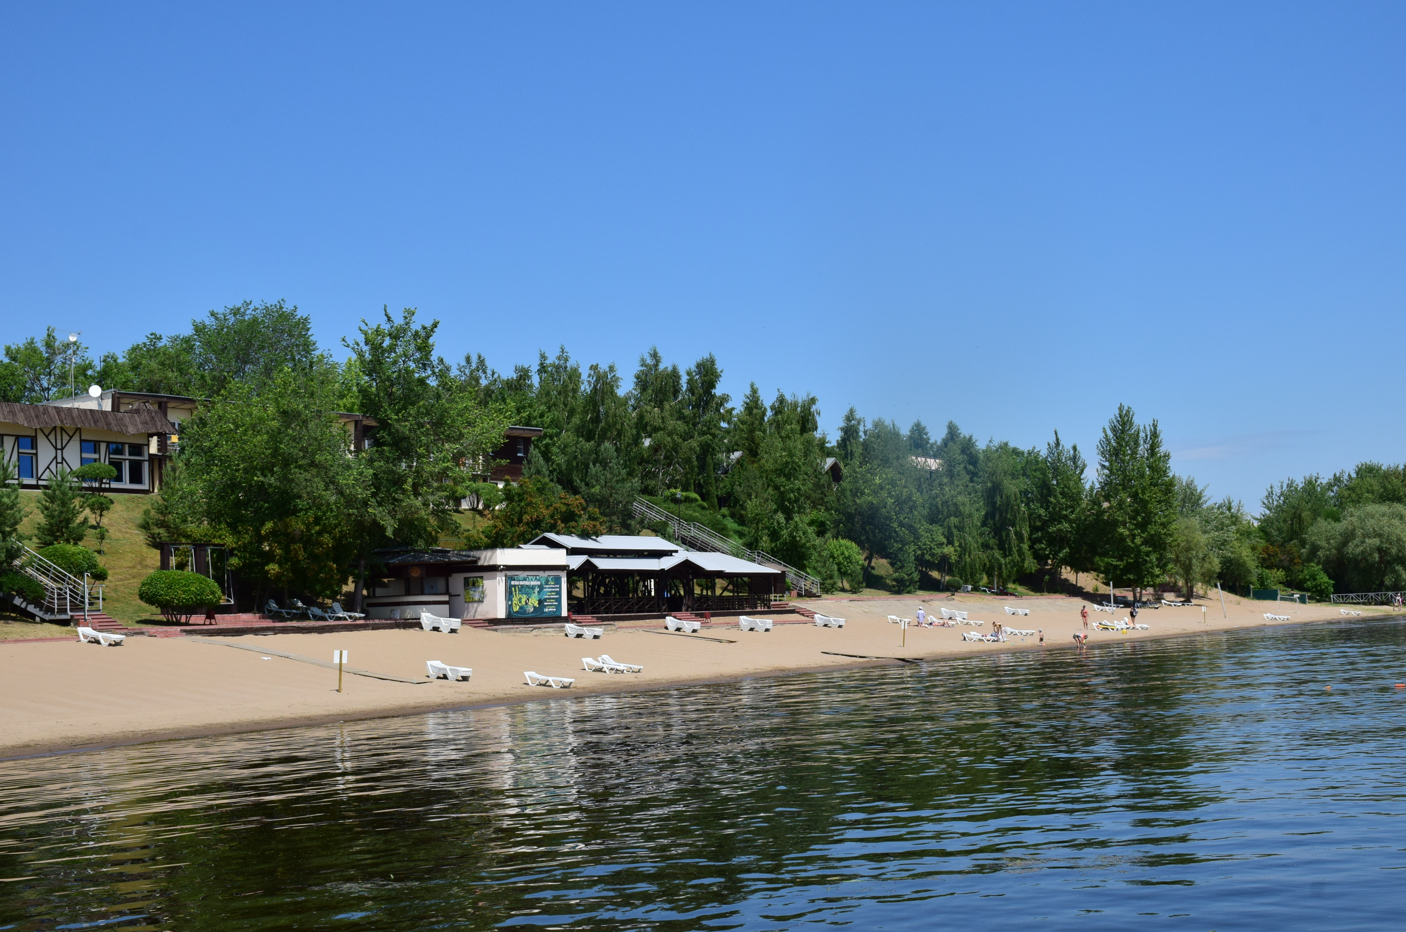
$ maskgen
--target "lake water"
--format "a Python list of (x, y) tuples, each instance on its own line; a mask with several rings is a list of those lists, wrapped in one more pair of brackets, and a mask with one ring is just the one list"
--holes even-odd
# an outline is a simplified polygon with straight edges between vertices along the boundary
[(352, 929), (792, 929), (831, 925), (868, 929), (1039, 927), (1053, 929), (1401, 929), (1406, 861), (1406, 689), (1406, 625), (1393, 621), (1242, 631), (1192, 638), (778, 678), (612, 697), (587, 697), (371, 722), (157, 744), (0, 763), (0, 929), (235, 930)]

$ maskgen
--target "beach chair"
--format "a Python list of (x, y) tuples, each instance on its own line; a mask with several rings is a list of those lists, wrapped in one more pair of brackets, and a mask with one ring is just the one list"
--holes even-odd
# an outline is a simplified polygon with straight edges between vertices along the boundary
[(345, 611), (339, 602), (334, 601), (331, 605), (331, 610), (328, 614), (335, 620), (361, 620), (367, 616), (363, 613), (358, 613)]
[(1027, 616), (1031, 613), (1029, 609), (1022, 609), (1006, 606), (1004, 610), (1007, 615), (1018, 616)]
[(888, 615), (887, 618), (888, 623), (896, 624), (900, 624), (900, 617), (892, 615)]
[(695, 621), (680, 620), (671, 615), (665, 618), (666, 628), (670, 631), (676, 631), (686, 633), (698, 633), (701, 629), (701, 622)]
[(461, 619), (442, 618), (427, 612), (421, 612), (420, 622), (424, 631), (438, 630), (444, 633), (459, 632), (462, 626)]
[(1131, 630), (1145, 631), (1150, 630), (1150, 626), (1144, 623), (1134, 623), (1130, 625)]
[(553, 688), (570, 688), (574, 683), (574, 678), (547, 676), (531, 671), (526, 671), (525, 675), (528, 685), (537, 686), (549, 686)]
[(319, 608), (311, 605), (307, 610), (309, 619), (316, 621), (330, 621), (334, 620), (326, 612)]
[(959, 625), (980, 626), (984, 623), (980, 620), (967, 619), (963, 619), (956, 622)]
[(583, 668), (589, 672), (608, 672), (604, 663), (596, 659), (588, 657), (582, 657)]
[(1290, 616), (1286, 615), (1279, 615), (1271, 613), (1264, 613), (1264, 617), (1267, 621), (1278, 622), (1286, 622), (1290, 620)]
[(473, 669), (465, 667), (460, 667), (444, 664), (439, 661), (426, 661), (427, 676), (433, 679), (443, 677), (451, 681), (469, 681)]
[(1111, 613), (1115, 610), (1112, 607), (1103, 605), (1095, 605), (1093, 609), (1097, 612)]
[(565, 623), (565, 635), (568, 637), (598, 639), (602, 638), (604, 627), (582, 626), (571, 623)]
[(1341, 614), (1344, 616), (1360, 616), (1364, 613), (1359, 610), (1352, 610), (1340, 609)]
[(819, 627), (826, 627), (843, 628), (847, 619), (837, 616), (830, 616), (817, 613), (814, 617), (815, 624)]
[(310, 617), (308, 607), (296, 598), (289, 599), (290, 609), (290, 617)]
[(110, 632), (100, 631), (90, 627), (80, 626), (76, 630), (80, 643), (94, 642), (104, 646), (120, 646), (125, 640), (127, 636)]
[(770, 619), (762, 619), (752, 618), (744, 615), (740, 617), (740, 627), (742, 631), (771, 631), (773, 623)]
[(294, 617), (295, 613), (289, 609), (279, 608), (274, 600), (271, 598), (267, 600), (264, 613), (272, 619), (279, 619), (288, 620)]
[(620, 672), (637, 673), (642, 673), (642, 665), (629, 664), (616, 661), (608, 655), (602, 654), (598, 659), (599, 662), (609, 667), (620, 668)]
[(1017, 629), (1007, 627), (1002, 630), (1007, 635), (1022, 637), (1032, 637), (1036, 635), (1037, 631), (1033, 629)]
[(985, 639), (985, 635), (975, 631), (966, 631), (961, 633), (961, 638), (964, 642), (969, 641), (982, 641)]

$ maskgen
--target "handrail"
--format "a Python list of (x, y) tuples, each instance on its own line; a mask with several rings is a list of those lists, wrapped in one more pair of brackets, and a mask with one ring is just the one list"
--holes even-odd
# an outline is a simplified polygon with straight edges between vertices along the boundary
[(820, 583), (817, 578), (791, 566), (763, 551), (747, 549), (740, 544), (718, 534), (705, 526), (685, 520), (662, 509), (643, 499), (636, 498), (633, 508), (635, 515), (650, 521), (665, 523), (678, 543), (687, 548), (690, 543), (706, 551), (725, 553), (754, 562), (772, 566), (782, 570), (792, 588), (800, 593), (820, 594)]
[(86, 610), (86, 598), (84, 583), (74, 576), (25, 545), (21, 544), (23, 554), (14, 564), (15, 569), (40, 583), (45, 592), (41, 607), (53, 615), (72, 615), (75, 601)]
[(1337, 604), (1391, 604), (1397, 596), (1406, 598), (1406, 592), (1398, 591), (1365, 592), (1361, 593), (1336, 593), (1330, 595), (1330, 602)]

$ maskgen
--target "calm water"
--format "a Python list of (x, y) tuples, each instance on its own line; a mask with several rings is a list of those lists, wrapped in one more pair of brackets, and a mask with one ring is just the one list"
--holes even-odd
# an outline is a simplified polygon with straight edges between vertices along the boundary
[(1406, 785), (1406, 689), (1406, 624), (1379, 622), (1231, 633), (1226, 636), (999, 657), (535, 704), (225, 738), (184, 741), (0, 764), (0, 928), (153, 930), (400, 929), (794, 929), (828, 924), (867, 929), (996, 928), (1028, 923), (1051, 929), (1386, 929), (1406, 924)]

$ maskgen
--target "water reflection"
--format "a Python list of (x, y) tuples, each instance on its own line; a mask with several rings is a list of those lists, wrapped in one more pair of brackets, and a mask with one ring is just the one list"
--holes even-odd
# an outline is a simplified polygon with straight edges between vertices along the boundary
[(1406, 648), (1402, 625), (1376, 622), (1287, 629), (775, 679), (621, 696), (588, 697), (0, 763), (0, 928), (303, 929), (354, 923), (377, 929), (540, 927), (607, 929), (792, 928), (821, 922), (904, 928), (1034, 921), (1061, 928), (1119, 928), (1153, 915), (1175, 927), (1380, 927), (1393, 918), (1392, 873), (1406, 864), (1392, 818), (1403, 813), (1401, 672)]

